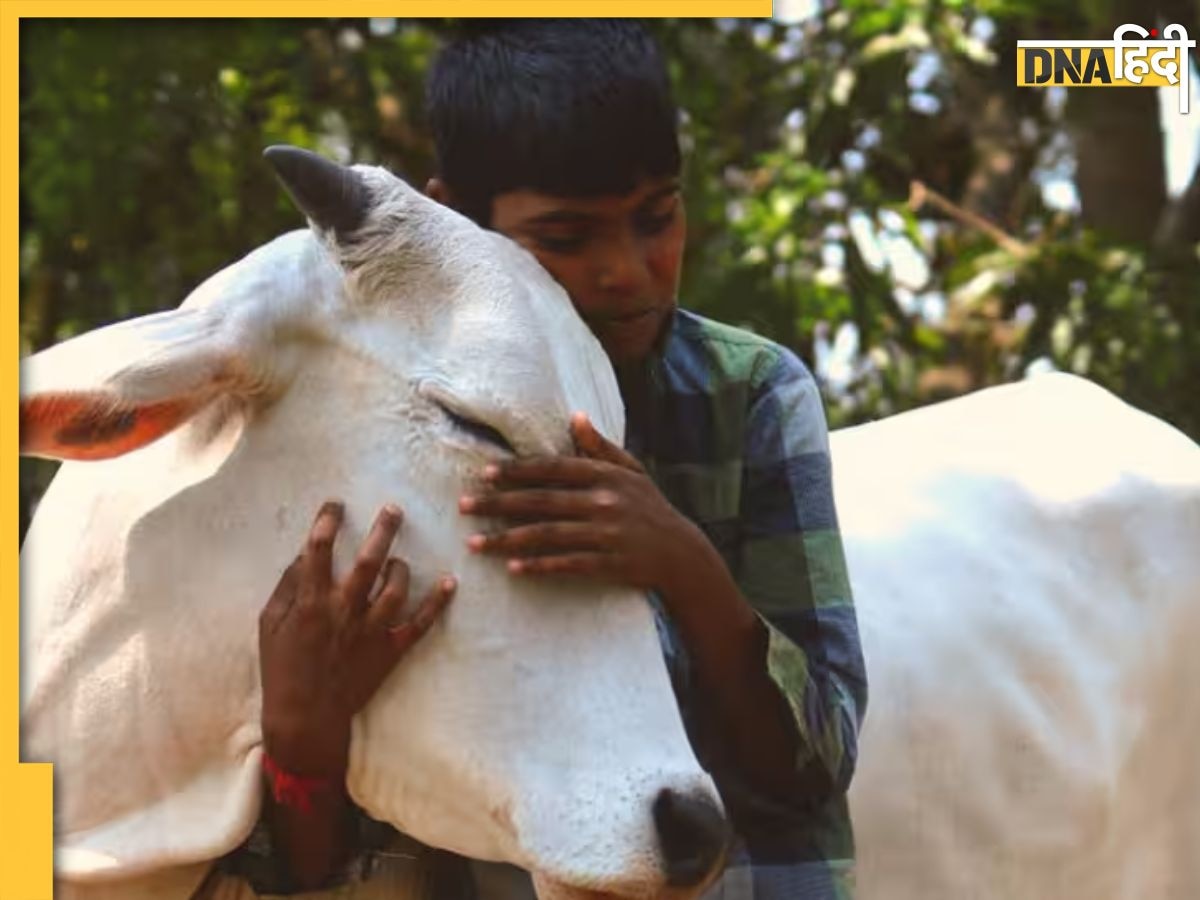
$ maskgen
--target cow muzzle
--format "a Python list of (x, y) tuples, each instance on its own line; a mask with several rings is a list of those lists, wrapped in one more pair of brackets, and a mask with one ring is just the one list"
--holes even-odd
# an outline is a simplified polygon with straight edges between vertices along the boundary
[(659, 838), (666, 881), (670, 887), (689, 888), (706, 883), (723, 864), (732, 835), (728, 823), (720, 809), (707, 797), (684, 794), (665, 788), (658, 794), (653, 807), (654, 821)]
[(656, 848), (647, 860), (656, 862), (636, 873), (611, 874), (605, 878), (588, 877), (578, 868), (575, 872), (535, 870), (534, 880), (539, 900), (694, 900), (717, 880), (724, 866), (732, 839), (732, 831), (714, 795), (704, 790), (663, 788), (655, 793), (647, 811), (651, 817)]

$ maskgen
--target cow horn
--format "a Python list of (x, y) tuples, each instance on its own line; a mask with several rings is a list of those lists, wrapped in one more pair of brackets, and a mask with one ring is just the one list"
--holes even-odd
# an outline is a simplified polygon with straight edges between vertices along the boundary
[(332, 229), (339, 239), (357, 228), (364, 221), (369, 206), (368, 191), (360, 176), (352, 170), (309, 151), (289, 145), (277, 145), (266, 148), (264, 154), (296, 205), (320, 229)]

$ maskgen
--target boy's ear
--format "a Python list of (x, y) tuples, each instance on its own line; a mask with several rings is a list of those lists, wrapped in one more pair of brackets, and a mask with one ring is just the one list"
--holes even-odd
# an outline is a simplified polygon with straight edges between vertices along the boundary
[(465, 216), (484, 228), (490, 228), (492, 201), (487, 201), (487, 206), (478, 210), (463, 202), (463, 198), (455, 193), (448, 183), (437, 177), (431, 177), (426, 184), (425, 191), (426, 195), (438, 203), (451, 209)]
[(427, 182), (425, 189), (426, 195), (442, 205), (454, 208), (452, 193), (447, 185), (440, 179), (436, 177), (432, 177)]

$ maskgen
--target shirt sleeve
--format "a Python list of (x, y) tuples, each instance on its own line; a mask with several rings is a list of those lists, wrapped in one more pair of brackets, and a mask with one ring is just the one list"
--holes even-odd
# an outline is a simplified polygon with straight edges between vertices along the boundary
[(745, 433), (742, 488), (740, 503), (741, 537), (732, 572), (743, 594), (767, 627), (767, 671), (787, 702), (796, 730), (795, 770), (803, 795), (818, 801), (846, 792), (857, 757), (857, 740), (867, 701), (866, 673), (833, 497), (828, 432), (818, 385), (800, 359), (780, 347), (773, 357), (765, 357), (755, 373)]
[[(300, 893), (301, 889), (295, 884), (280, 850), (274, 844), (266, 821), (264, 809), (251, 833), (243, 843), (218, 861), (217, 866), (223, 873), (243, 878), (258, 895), (290, 895)], [(395, 832), (390, 827), (371, 818), (355, 805), (350, 803), (346, 825), (351, 854), (344, 866), (332, 872), (320, 888), (325, 889), (339, 888), (351, 883), (361, 881), (369, 876), (375, 853), (385, 846)]]
[[(530, 874), (514, 866), (468, 859), (446, 851), (434, 849), (403, 835), (352, 805), (348, 825), (351, 830), (352, 851), (350, 859), (317, 889), (324, 895), (350, 898), (360, 896), (409, 896), (414, 889), (421, 895), (443, 900), (537, 900)], [(288, 875), (262, 816), (244, 843), (217, 863), (220, 872), (242, 878), (257, 896), (311, 895), (309, 889), (299, 890)]]

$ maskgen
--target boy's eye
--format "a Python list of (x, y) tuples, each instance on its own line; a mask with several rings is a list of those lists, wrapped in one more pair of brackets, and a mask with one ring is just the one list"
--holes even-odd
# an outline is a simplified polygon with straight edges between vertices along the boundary
[(646, 212), (639, 214), (634, 223), (640, 233), (648, 235), (658, 234), (672, 225), (675, 219), (677, 210), (677, 203), (673, 202), (664, 210)]
[(545, 234), (535, 236), (535, 241), (540, 248), (549, 252), (562, 253), (567, 253), (580, 250), (586, 242), (586, 236), (579, 234), (558, 234), (554, 235)]

